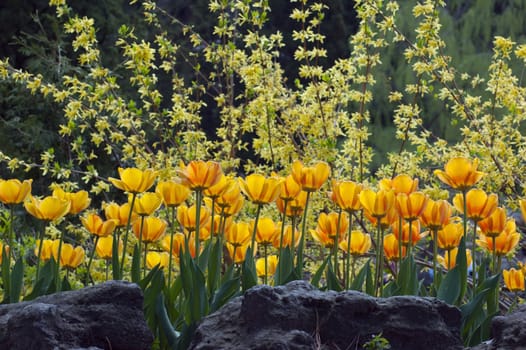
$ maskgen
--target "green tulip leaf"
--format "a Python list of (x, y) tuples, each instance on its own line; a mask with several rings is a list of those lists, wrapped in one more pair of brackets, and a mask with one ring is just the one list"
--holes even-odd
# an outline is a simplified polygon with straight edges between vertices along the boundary
[(437, 298), (442, 300), (447, 303), (452, 305), (456, 303), (460, 295), (461, 291), (461, 283), (462, 285), (461, 276), (462, 274), (458, 266), (456, 266), (447, 273), (442, 281), (439, 288), (437, 292)]
[(328, 263), (330, 259), (330, 256), (328, 256), (323, 262), (314, 274), (311, 280), (311, 283), (314, 287), (319, 288), (320, 288), (319, 283)]

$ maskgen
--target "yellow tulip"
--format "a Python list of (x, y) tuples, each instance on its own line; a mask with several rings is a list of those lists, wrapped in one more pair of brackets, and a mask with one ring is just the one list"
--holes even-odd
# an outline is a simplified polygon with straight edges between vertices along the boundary
[(403, 193), (397, 194), (395, 202), (395, 207), (398, 213), (398, 215), (408, 221), (413, 221), (420, 217), (427, 205), (428, 199), (427, 195), (421, 192), (413, 192), (409, 194)]
[(89, 206), (91, 202), (87, 191), (83, 190), (76, 192), (66, 192), (60, 188), (56, 187), (53, 191), (52, 196), (65, 200), (71, 201), (71, 205), (68, 214), (78, 214)]
[(324, 162), (317, 162), (314, 166), (310, 167), (306, 167), (301, 161), (297, 160), (292, 163), (292, 170), (291, 174), (296, 182), (301, 185), (302, 189), (307, 192), (311, 192), (319, 190), (324, 183), (328, 178), (330, 174), (330, 168), (328, 164)]
[[(287, 202), (286, 213), (284, 214), (288, 217), (297, 217), (301, 216), (305, 207), (307, 198), (307, 192), (303, 191), (299, 191), (301, 192), (295, 197)], [(276, 205), (279, 211), (283, 214), (285, 209), (285, 201), (280, 198), (277, 198)]]
[(178, 175), (180, 176), (182, 183), (190, 188), (190, 189), (198, 191), (205, 190), (219, 182), (223, 174), (220, 164), (216, 162), (210, 161), (194, 160), (187, 165), (182, 167), (182, 169), (178, 171)]
[(419, 181), (410, 177), (410, 176), (405, 174), (401, 174), (391, 179), (383, 179), (379, 181), (379, 189), (388, 191), (389, 190), (393, 190), (396, 195), (402, 193), (409, 195), (411, 193), (417, 191)]
[(161, 195), (164, 205), (168, 207), (176, 207), (182, 204), (189, 196), (191, 191), (188, 187), (175, 181), (162, 181), (157, 184), (155, 191), (156, 192)]
[[(520, 233), (516, 231), (516, 224), (513, 219), (509, 219), (506, 223), (503, 231), (499, 235), (495, 237), (495, 251), (496, 255), (501, 256), (506, 255), (514, 250), (517, 246), (519, 242), (520, 238)], [(489, 252), (493, 252), (493, 238), (480, 233), (479, 238), (476, 242), (478, 245), (484, 248)]]
[[(163, 200), (161, 194), (154, 192), (145, 192), (136, 196), (133, 207), (133, 211), (140, 216), (145, 216), (152, 215), (156, 210), (160, 208)], [(129, 200), (130, 206), (131, 204), (132, 198), (130, 195)]]
[(167, 268), (169, 264), (169, 254), (166, 252), (161, 252), (151, 251), (147, 253), (146, 258), (146, 265), (148, 269), (152, 269), (156, 266), (159, 265), (160, 268)]
[(21, 181), (17, 179), (12, 179), (6, 180), (0, 179), (0, 202), (1, 202), (7, 205), (12, 204), (18, 204), (23, 202), (31, 192), (32, 179)]
[(3, 257), (3, 252), (5, 249), (6, 256), (9, 256), (9, 252), (10, 248), (9, 245), (3, 245), (2, 241), (1, 243), (0, 241), (0, 265), (1, 265)]
[(519, 202), (521, 212), (523, 220), (525, 220), (526, 222), (526, 199), (521, 199)]
[[(259, 244), (266, 245), (271, 245), (276, 237), (280, 234), (280, 232), (277, 227), (275, 223), (272, 219), (267, 217), (262, 217), (264, 218), (259, 218), (256, 229), (256, 240)], [(253, 231), (254, 221), (251, 221), (250, 226), (250, 230)]]
[[(300, 234), (299, 230), (295, 228), (294, 231), (291, 225), (286, 225), (284, 229), (283, 240), (283, 247), (291, 246), (293, 238), (293, 232), (294, 234), (294, 247), (297, 247), (299, 243), (300, 239)], [(279, 233), (276, 235), (272, 244), (276, 249), (280, 249), (281, 234), (279, 230)], [(282, 222), (278, 223), (278, 227), (281, 227)]]
[(223, 174), (221, 174), (220, 178), (217, 183), (204, 190), (203, 193), (206, 197), (213, 198), (213, 199), (217, 198), (228, 188), (229, 184), (229, 177), (228, 177)]
[(478, 225), (484, 235), (488, 237), (496, 237), (504, 230), (506, 223), (506, 210), (501, 207), (497, 207), (490, 216), (478, 222)]
[(69, 211), (71, 206), (70, 201), (65, 200), (52, 196), (48, 196), (41, 200), (37, 198), (30, 195), (28, 200), (24, 201), (24, 205), (27, 211), (33, 216), (39, 219), (47, 221), (54, 221), (59, 219), (65, 216)]
[[(173, 236), (172, 250), (172, 254), (177, 260), (181, 254), (185, 251), (185, 235), (181, 233), (175, 233)], [(195, 243), (194, 234), (188, 236), (188, 244), (190, 252), (191, 257), (195, 257)], [(161, 246), (166, 252), (170, 253), (170, 235), (165, 235), (161, 241)]]
[[(96, 250), (97, 255), (102, 259), (107, 260), (108, 260), (112, 259), (113, 247), (113, 241), (114, 239), (112, 235), (108, 236), (100, 237), (97, 243)], [(118, 252), (121, 253), (123, 248), (123, 245), (121, 240), (119, 240)]]
[[(394, 206), (392, 206), (388, 211), (386, 215), (380, 218), (380, 222), (381, 228), (382, 229), (384, 230), (388, 228), (396, 222), (398, 222), (399, 218), (398, 214)], [(372, 216), (370, 212), (366, 210), (364, 213), (367, 219), (370, 221), (372, 225), (376, 227), (378, 223), (378, 218), (373, 216)]]
[[(400, 260), (399, 243), (395, 235), (391, 233), (384, 236), (384, 246), (383, 246), (385, 258), (389, 261), (396, 261)], [(405, 257), (407, 252), (407, 249), (404, 245), (402, 248), (402, 253), (403, 257)]]
[(252, 174), (243, 179), (239, 177), (239, 182), (241, 189), (252, 203), (263, 205), (261, 204), (267, 204), (275, 201), (279, 194), (280, 188), (280, 180), (276, 178), (271, 177), (267, 178), (263, 175), (259, 174)]
[[(112, 202), (104, 206), (104, 211), (106, 219), (110, 219), (117, 220), (117, 227), (123, 227), (127, 225), (129, 214), (130, 216), (130, 203), (125, 203), (121, 205)], [(131, 211), (131, 222), (135, 221), (138, 217), (137, 213)]]
[[(489, 195), (484, 191), (480, 189), (471, 189), (466, 194), (466, 198), (467, 218), (477, 222), (490, 216), (497, 207), (498, 203), (498, 198), (496, 194), (491, 194)], [(455, 207), (460, 213), (464, 214), (464, 202), (463, 195), (459, 193), (453, 199), (453, 203)]]
[(348, 247), (348, 239), (342, 240), (339, 244), (339, 248), (345, 252), (355, 256), (363, 255), (367, 253), (371, 248), (372, 242), (370, 235), (358, 230), (353, 230), (351, 233), (351, 245), (352, 246)]
[(456, 157), (458, 158), (453, 158), (447, 162), (444, 168), (444, 171), (440, 170), (435, 170), (434, 173), (440, 180), (454, 189), (462, 191), (466, 191), (479, 181), (484, 176), (484, 172), (477, 171), (478, 163), (478, 158), (472, 161), (463, 157)]
[[(247, 243), (241, 246), (237, 246), (229, 243), (227, 241), (226, 246), (230, 257), (234, 263), (238, 264), (242, 263), (245, 259), (247, 250), (250, 245), (250, 242)], [(253, 251), (254, 255), (258, 249), (254, 249)]]
[[(70, 269), (75, 269), (83, 262), (85, 257), (85, 253), (84, 249), (80, 246), (72, 247), (74, 246), (68, 243), (63, 243), (61, 248), (60, 263), (61, 266)], [(58, 261), (58, 250), (60, 242), (59, 240), (55, 240), (52, 247), (53, 251), (53, 255)]]
[[(437, 261), (447, 270), (454, 268), (456, 265), (456, 259), (458, 251), (458, 248), (454, 248), (450, 250), (443, 256), (437, 256)], [(471, 251), (470, 249), (466, 249), (466, 256), (467, 266), (470, 266), (472, 262), (472, 258)]]
[(446, 250), (450, 250), (459, 246), (461, 239), (463, 235), (463, 227), (462, 223), (458, 223), (452, 222), (445, 225), (442, 229), (438, 231), (437, 238), (438, 247)]
[(365, 189), (360, 192), (359, 198), (361, 203), (363, 207), (371, 216), (376, 218), (385, 216), (388, 212), (394, 205), (395, 199), (395, 193), (391, 190), (387, 191), (383, 190), (376, 192), (370, 189)]
[[(197, 226), (197, 208), (195, 204), (189, 207), (185, 205), (180, 205), (177, 209), (177, 219), (180, 224), (186, 229), (190, 231), (195, 231)], [(201, 206), (200, 213), (199, 221), (200, 227), (204, 227), (207, 223), (210, 218), (210, 211), (205, 206)]]
[(139, 238), (141, 234), (141, 225), (142, 227), (142, 243), (149, 243), (154, 242), (160, 239), (165, 232), (167, 227), (167, 222), (164, 220), (157, 217), (149, 216), (143, 219), (134, 221), (132, 227), (133, 231), (137, 238)]
[(224, 189), (216, 199), (215, 204), (221, 212), (221, 208), (229, 207), (236, 204), (239, 200), (240, 196), (242, 198), (244, 203), (244, 198), (241, 193), (241, 188), (239, 182), (235, 179), (231, 178), (227, 178), (226, 185)]
[(520, 268), (519, 270), (512, 268), (508, 270), (503, 270), (503, 277), (506, 287), (512, 292), (525, 291), (525, 276), (522, 270)]
[(87, 215), (80, 218), (82, 224), (90, 233), (100, 237), (103, 237), (111, 235), (115, 229), (118, 221), (113, 219), (108, 220), (104, 221), (99, 215), (92, 213)]
[(420, 219), (423, 225), (431, 230), (437, 230), (443, 227), (448, 224), (450, 218), (452, 213), (452, 209), (450, 204), (445, 200), (432, 201), (434, 200), (429, 199), (424, 211), (420, 214)]
[(301, 185), (297, 183), (292, 175), (289, 175), (284, 178), (283, 177), (280, 183), (280, 185), (279, 198), (284, 201), (289, 201), (295, 198), (301, 191)]
[[(278, 262), (278, 256), (276, 255), (270, 255), (268, 256), (267, 257), (267, 271), (266, 276), (273, 276), (277, 268)], [(258, 258), (256, 261), (256, 270), (258, 277), (264, 277), (265, 275), (265, 259), (263, 256), (262, 258)]]
[(332, 183), (332, 187), (331, 200), (340, 208), (345, 211), (349, 213), (355, 212), (363, 208), (360, 202), (359, 195), (363, 188), (363, 185), (357, 183), (352, 181), (338, 181), (334, 180)]
[[(392, 229), (393, 233), (398, 240), (402, 239), (402, 245), (408, 245), (411, 241), (411, 245), (414, 246), (423, 238), (428, 234), (427, 232), (421, 233), (420, 222), (416, 221), (411, 223), (407, 222), (403, 223), (402, 228), (402, 234), (400, 234), (399, 229), (399, 225), (395, 223), (392, 225)], [(410, 238), (409, 229), (411, 226), (411, 236)]]
[[(54, 240), (47, 239), (44, 239), (42, 243), (42, 249), (40, 259), (42, 261), (48, 261), (53, 255), (53, 248)], [(36, 240), (36, 248), (34, 249), (34, 253), (38, 258), (38, 248), (40, 244), (40, 240)], [(59, 240), (55, 240), (55, 241), (59, 242)]]
[(123, 168), (119, 167), (118, 170), (120, 179), (110, 177), (108, 180), (117, 188), (126, 192), (133, 193), (141, 193), (146, 191), (152, 187), (155, 181), (157, 176), (157, 172), (151, 169), (142, 170), (135, 168)]
[(248, 244), (250, 241), (251, 237), (250, 224), (243, 222), (236, 222), (238, 223), (233, 223), (229, 230), (225, 230), (224, 237), (227, 242), (234, 246), (242, 246)]

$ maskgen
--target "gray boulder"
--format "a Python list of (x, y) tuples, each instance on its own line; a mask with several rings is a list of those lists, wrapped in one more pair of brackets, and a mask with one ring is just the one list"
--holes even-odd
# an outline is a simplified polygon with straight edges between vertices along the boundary
[(372, 339), (372, 336), (380, 334), (390, 342), (391, 349), (418, 350), (458, 350), (463, 349), (460, 333), (461, 312), (455, 307), (450, 306), (437, 299), (406, 296), (383, 298), (375, 298), (355, 291), (337, 292), (321, 292), (305, 281), (294, 281), (284, 286), (272, 287), (262, 285), (252, 288), (203, 320), (197, 329), (190, 349), (203, 350), (237, 349), (270, 350), (289, 349), (293, 350), (330, 349), (356, 349)]
[(142, 307), (143, 303), (143, 297), (141, 289), (135, 284), (119, 281), (112, 281), (75, 291), (62, 292), (40, 297), (32, 301), (13, 304), (0, 305), (0, 349), (19, 350), (64, 350), (68, 349), (89, 350), (105, 349), (120, 350), (149, 350), (154, 339), (145, 321)]

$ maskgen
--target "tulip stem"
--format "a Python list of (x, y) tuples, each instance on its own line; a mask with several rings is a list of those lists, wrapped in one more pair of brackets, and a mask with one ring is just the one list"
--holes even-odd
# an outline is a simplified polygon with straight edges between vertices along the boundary
[(199, 237), (200, 233), (200, 219), (201, 213), (202, 190), (197, 189), (199, 190), (196, 190), (196, 220), (195, 241), (195, 256), (196, 260), (199, 256), (200, 246), (200, 241)]
[(37, 282), (39, 278), (40, 264), (42, 250), (45, 233), (46, 225), (42, 225), (42, 229), (40, 235), (40, 239), (39, 244), (37, 257), (36, 272), (36, 277), (35, 282)]
[(126, 251), (127, 247), (129, 233), (131, 225), (131, 221), (133, 210), (134, 204), (136, 199), (137, 193), (133, 192), (135, 193), (132, 193), (132, 197), (129, 211), (127, 220), (126, 231), (124, 236), (123, 247), (122, 258), (121, 256), (120, 276), (118, 276), (122, 279), (123, 278), (123, 274), (126, 255)]
[(439, 287), (438, 284), (438, 274), (440, 273), (437, 268), (438, 244), (438, 228), (433, 228), (433, 278), (435, 293), (437, 293)]
[(63, 241), (64, 231), (65, 230), (61, 230), (59, 241), (59, 245), (58, 249), (56, 265), (55, 273), (56, 277), (56, 290), (57, 292), (60, 291), (60, 267), (61, 253)]
[(87, 273), (85, 285), (86, 285), (89, 283), (90, 277), (90, 267), (92, 263), (93, 257), (95, 253), (96, 248), (100, 237), (97, 234), (95, 237), (94, 245), (91, 252), (90, 257), (88, 261), (87, 269)]
[[(279, 259), (282, 259), (283, 247), (284, 233), (286, 217), (286, 212), (288, 204), (288, 200), (284, 200), (284, 204), (281, 227), (280, 235), (279, 254)], [(282, 272), (282, 265), (280, 262), (278, 265), (278, 277), (279, 275), (278, 284), (279, 282), (280, 284), (283, 279)], [(291, 241), (291, 247), (293, 247), (293, 243)], [(276, 285), (276, 280), (275, 283)]]
[(334, 259), (334, 263), (335, 275), (337, 276), (339, 275), (338, 252), (339, 235), (341, 220), (342, 213), (342, 209), (340, 207), (338, 214), (336, 229), (336, 234), (334, 240), (333, 249)]
[[(138, 257), (140, 261), (142, 250), (143, 230), (143, 228), (145, 217), (144, 215), (141, 215), (141, 219), (140, 226), (139, 234), (138, 251)], [(140, 262), (139, 260), (139, 265), (137, 266), (140, 266)]]
[(495, 243), (496, 245), (496, 237), (494, 236), (492, 236), (492, 268), (493, 274), (496, 274), (498, 272), (496, 264), (496, 248)]
[(264, 284), (266, 285), (268, 283), (267, 276), (268, 271), (267, 258), (267, 244), (264, 244)]
[[(349, 224), (347, 241), (347, 245), (346, 266), (346, 281), (345, 285), (346, 289), (350, 289), (351, 279), (353, 279), (354, 278), (353, 273), (354, 275), (354, 262), (353, 264), (353, 272), (351, 275), (350, 272), (350, 266), (352, 235), (352, 229), (353, 223), (352, 212), (350, 212), (349, 215)], [(354, 257), (353, 260), (354, 261)]]
[(259, 219), (261, 209), (262, 205), (258, 203), (257, 207), (253, 230), (252, 234), (251, 243), (252, 252), (254, 252), (254, 250), (256, 238), (257, 227)]
[(14, 205), (12, 204), (10, 205), (9, 206), (10, 216), (9, 225), (8, 238), (8, 242), (9, 250), (7, 256), (8, 262), (9, 267), (11, 263), (11, 257), (13, 254), (12, 238), (13, 234), (13, 229)]
[(375, 272), (376, 270), (375, 283), (376, 284), (375, 291), (375, 296), (378, 297), (381, 292), (382, 287), (383, 283), (382, 269), (383, 249), (383, 240), (381, 226), (381, 217), (377, 217), (377, 238), (376, 242), (377, 244), (376, 251), (377, 249), (376, 256), (376, 267)]
[(171, 275), (172, 271), (173, 255), (173, 240), (175, 232), (175, 219), (176, 209), (175, 205), (170, 207), (171, 211), (171, 227), (170, 236), (169, 257), (168, 278), (168, 287), (172, 286), (171, 285)]
[[(403, 221), (402, 217), (399, 217), (398, 222), (398, 229), (399, 235), (398, 244), (399, 258), (400, 262), (402, 261), (403, 255)], [(399, 268), (397, 272), (400, 273), (399, 269), (401, 268), (401, 263), (398, 266)]]
[(297, 261), (298, 273), (298, 277), (303, 280), (303, 253), (305, 237), (306, 224), (308, 212), (308, 207), (310, 195), (311, 191), (307, 191), (305, 205), (305, 207), (302, 220), (302, 228), (299, 246), (298, 249), (298, 257)]
[(475, 290), (477, 287), (477, 256), (476, 251), (477, 221), (473, 219), (473, 226), (472, 247), (472, 270), (473, 290), (473, 297), (475, 294)]
[(143, 269), (143, 279), (146, 275), (146, 264), (148, 249), (148, 244), (146, 241), (144, 244), (144, 252)]

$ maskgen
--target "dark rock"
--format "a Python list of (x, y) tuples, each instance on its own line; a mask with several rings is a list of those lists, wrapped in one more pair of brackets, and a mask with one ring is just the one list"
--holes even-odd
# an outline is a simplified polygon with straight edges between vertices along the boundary
[(524, 304), (518, 307), (515, 311), (508, 315), (501, 316), (497, 316), (492, 319), (491, 332), (492, 339), (471, 349), (474, 350), (506, 350), (510, 349), (517, 350), (526, 350), (526, 305)]
[(142, 308), (143, 300), (142, 291), (137, 285), (119, 281), (112, 281), (79, 290), (58, 293), (40, 297), (32, 301), (13, 304), (0, 305), (0, 349), (19, 350), (60, 350), (64, 349), (91, 350), (111, 349), (116, 350), (146, 350), (151, 348), (153, 337), (145, 321)]
[(322, 292), (303, 281), (295, 281), (286, 285), (273, 288), (268, 286), (256, 286), (230, 302), (221, 309), (205, 318), (198, 327), (190, 349), (202, 350), (239, 349), (275, 350), (284, 349), (358, 349), (373, 336), (381, 333), (390, 343), (391, 349), (444, 350), (463, 349), (460, 337), (460, 312), (456, 307), (450, 306), (436, 299), (405, 296), (386, 298), (374, 298), (359, 292), (351, 291), (337, 293), (332, 291)]

